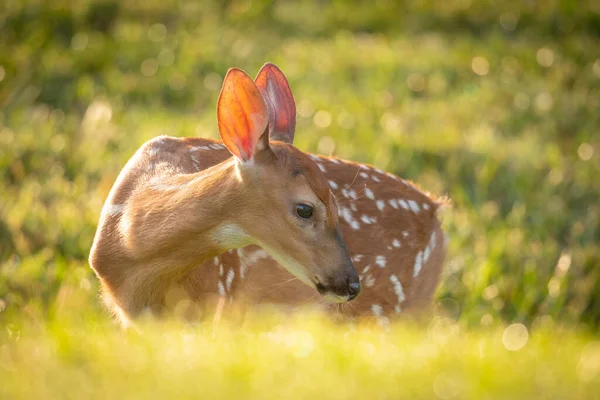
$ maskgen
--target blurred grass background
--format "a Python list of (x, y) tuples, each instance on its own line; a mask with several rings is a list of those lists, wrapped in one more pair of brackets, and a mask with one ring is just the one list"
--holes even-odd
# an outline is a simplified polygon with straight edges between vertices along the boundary
[[(587, 336), (598, 334), (600, 313), (600, 3), (595, 1), (391, 0), (361, 1), (282, 1), (96, 0), (5, 0), (0, 3), (0, 366), (5, 378), (0, 393), (9, 397), (86, 398), (91, 382), (100, 382), (106, 397), (127, 393), (129, 398), (193, 393), (204, 382), (223, 389), (231, 379), (245, 382), (247, 395), (265, 384), (281, 395), (313, 396), (345, 381), (344, 374), (359, 374), (369, 389), (402, 381), (396, 396), (485, 398), (485, 388), (512, 398), (581, 398), (595, 392), (580, 382), (600, 382), (600, 347)], [(108, 318), (99, 305), (97, 282), (88, 266), (87, 257), (103, 201), (124, 163), (145, 140), (161, 135), (218, 137), (214, 106), (226, 69), (237, 65), (253, 76), (267, 60), (280, 66), (290, 81), (298, 106), (297, 146), (304, 150), (366, 162), (419, 183), (426, 190), (451, 197), (454, 206), (444, 214), (444, 225), (450, 239), (445, 273), (437, 294), (437, 315), (459, 320), (445, 329), (441, 346), (435, 345), (436, 329), (428, 331), (433, 341), (420, 342), (422, 331), (393, 327), (390, 336), (372, 332), (356, 337), (321, 322), (296, 324), (315, 336), (293, 333), (276, 343), (317, 343), (318, 363), (291, 361), (275, 349), (258, 357), (254, 352), (272, 346), (253, 330), (221, 333), (226, 341), (214, 341), (207, 327), (181, 336), (158, 328), (143, 341), (110, 335)], [(517, 357), (502, 347), (504, 322), (540, 331)], [(268, 366), (281, 365), (277, 376), (323, 370), (330, 374), (311, 386), (299, 377), (288, 389), (271, 384)], [(211, 366), (186, 358), (195, 339), (209, 345)], [(150, 380), (167, 373), (173, 385), (144, 386)], [(415, 345), (414, 353), (397, 353), (406, 342)], [(202, 371), (200, 381), (196, 373), (182, 372), (183, 365)], [(337, 395), (352, 398), (352, 384)], [(405, 365), (397, 370), (388, 370), (390, 363)], [(128, 365), (139, 357), (150, 362)], [(227, 395), (240, 397), (232, 385)], [(57, 397), (57, 389), (73, 388)], [(354, 354), (350, 343), (363, 349)], [(74, 313), (75, 323), (63, 315)]]

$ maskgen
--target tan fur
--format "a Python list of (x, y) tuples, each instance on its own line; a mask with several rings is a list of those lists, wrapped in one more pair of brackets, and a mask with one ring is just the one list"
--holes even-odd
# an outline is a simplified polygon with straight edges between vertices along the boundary
[[(373, 306), (381, 308), (381, 316), (390, 316), (406, 312), (414, 313), (428, 308), (439, 280), (446, 253), (444, 236), (438, 216), (438, 210), (444, 201), (434, 199), (411, 183), (367, 165), (319, 156), (317, 163), (322, 165), (327, 179), (336, 185), (332, 190), (337, 199), (340, 215), (349, 210), (355, 222), (359, 224), (359, 230), (353, 229), (346, 219), (340, 217), (340, 225), (344, 239), (362, 283), (362, 293), (354, 301), (340, 305), (328, 304), (314, 290), (302, 284), (270, 258), (261, 258), (245, 268), (244, 279), (240, 279), (240, 255), (256, 253), (260, 248), (252, 246), (219, 257), (217, 265), (225, 265), (223, 276), (230, 269), (234, 270), (236, 278), (228, 295), (234, 303), (244, 302), (248, 304), (267, 303), (282, 305), (314, 304), (332, 311), (350, 316), (373, 315)], [(189, 272), (181, 281), (192, 299), (201, 300), (216, 293), (219, 280), (225, 279), (219, 273), (219, 268), (204, 265)], [(426, 249), (435, 231), (435, 243), (417, 276), (413, 278), (416, 256)], [(391, 276), (396, 276), (402, 287), (405, 300), (399, 303)], [(375, 218), (376, 222), (368, 224), (360, 220), (363, 215)], [(409, 200), (420, 207), (418, 212), (411, 210)], [(379, 257), (385, 257), (385, 268), (378, 267), (377, 261), (384, 259)], [(383, 211), (377, 205), (377, 201), (383, 201)], [(400, 204), (399, 200), (406, 202), (407, 210)], [(367, 282), (374, 282), (373, 286), (368, 286)], [(371, 266), (364, 272), (367, 265)]]
[[(407, 310), (419, 310), (428, 305), (438, 282), (445, 254), (445, 240), (437, 215), (440, 203), (408, 182), (367, 165), (313, 155), (308, 156), (291, 145), (295, 123), (295, 102), (283, 73), (274, 64), (266, 64), (257, 77), (258, 86), (241, 70), (231, 69), (226, 76), (218, 105), (218, 124), (224, 143), (204, 139), (159, 137), (146, 143), (129, 161), (117, 179), (105, 204), (89, 259), (102, 284), (105, 301), (124, 324), (147, 308), (156, 314), (168, 307), (190, 302), (213, 304), (216, 298), (221, 311), (225, 297), (232, 303), (315, 304), (338, 313), (355, 316), (367, 315), (388, 316)], [(354, 302), (333, 305), (316, 293), (318, 288), (328, 300), (345, 301), (357, 294), (359, 273), (364, 293)], [(308, 220), (299, 217), (294, 210), (300, 203), (313, 205), (313, 216)], [(268, 131), (285, 142), (269, 141)], [(354, 259), (356, 272), (347, 250)]]
[[(332, 233), (339, 229), (335, 201), (320, 170), (305, 154), (285, 143), (272, 142), (265, 156), (274, 160), (261, 160), (258, 154), (255, 163), (260, 166), (242, 172), (250, 176), (240, 181), (235, 161), (221, 143), (205, 139), (160, 137), (145, 144), (131, 159), (121, 173), (106, 202), (89, 258), (90, 264), (101, 281), (105, 300), (124, 324), (146, 309), (158, 314), (165, 306), (165, 293), (190, 271), (206, 261), (208, 268), (215, 267), (208, 261), (238, 245), (218, 242), (218, 228), (229, 222), (247, 232), (252, 242), (256, 240), (299, 263), (307, 272), (306, 284), (314, 285), (314, 281), (325, 281), (346, 273), (355, 273), (344, 246)], [(296, 195), (299, 199), (313, 196), (323, 202), (314, 208), (321, 214), (315, 221), (315, 239), (302, 240), (304, 232), (295, 226), (289, 195)], [(110, 207), (116, 205), (123, 207), (121, 212), (111, 214)]]

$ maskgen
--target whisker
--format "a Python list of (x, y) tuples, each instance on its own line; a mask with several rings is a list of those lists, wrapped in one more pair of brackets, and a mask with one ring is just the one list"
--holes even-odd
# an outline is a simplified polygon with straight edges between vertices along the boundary
[(352, 185), (353, 185), (356, 180), (358, 176), (360, 171), (360, 167), (359, 167), (356, 172), (354, 179), (352, 181), (348, 186), (349, 189)]
[(269, 286), (263, 287), (264, 290), (269, 290), (269, 292), (273, 292), (272, 291), (277, 289), (286, 284), (293, 281), (298, 280), (298, 278), (294, 277), (291, 278), (282, 282), (277, 283)]

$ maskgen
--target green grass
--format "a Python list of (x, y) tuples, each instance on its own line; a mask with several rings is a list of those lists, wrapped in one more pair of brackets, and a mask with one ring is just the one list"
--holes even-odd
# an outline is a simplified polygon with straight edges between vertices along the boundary
[(302, 314), (292, 319), (272, 315), (250, 318), (242, 325), (221, 323), (196, 326), (183, 325), (176, 322), (142, 324), (143, 334), (118, 332), (101, 316), (88, 314), (69, 318), (59, 317), (40, 325), (30, 324), (11, 326), (0, 336), (4, 345), (0, 346), (1, 398), (103, 399), (110, 398), (144, 399), (181, 398), (317, 398), (340, 399), (356, 398), (479, 399), (597, 399), (600, 383), (600, 342), (584, 334), (549, 325), (542, 325), (528, 332), (523, 325), (470, 330), (450, 319), (437, 317), (427, 326), (404, 324), (392, 325), (387, 331), (377, 327), (336, 325), (317, 315)]
[[(424, 397), (438, 397), (473, 398), (591, 398), (598, 390), (598, 333), (600, 317), (600, 69), (600, 10), (594, 1), (497, 2), (481, 1), (407, 1), (403, 7), (391, 1), (307, 2), (228, 1), (224, 7), (184, 0), (46, 2), (9, 0), (0, 3), (0, 366), (0, 398), (122, 397), (163, 397), (175, 393), (184, 397), (199, 393), (262, 398), (266, 389), (282, 397), (369, 397)], [(222, 77), (234, 65), (253, 75), (266, 60), (278, 64), (288, 76), (298, 104), (297, 147), (368, 163), (412, 180), (433, 193), (450, 196), (454, 205), (443, 216), (450, 242), (446, 267), (435, 302), (453, 320), (440, 336), (429, 326), (394, 324), (389, 332), (333, 326), (316, 317), (285, 323), (280, 339), (268, 337), (278, 323), (271, 317), (213, 331), (210, 324), (193, 328), (172, 324), (151, 324), (142, 337), (118, 333), (98, 304), (98, 285), (86, 262), (103, 201), (123, 164), (144, 141), (158, 135), (218, 137), (214, 109)], [(508, 352), (501, 342), (505, 325), (521, 323), (529, 329), (530, 339), (522, 350)], [(313, 352), (297, 358), (298, 345), (312, 335)]]

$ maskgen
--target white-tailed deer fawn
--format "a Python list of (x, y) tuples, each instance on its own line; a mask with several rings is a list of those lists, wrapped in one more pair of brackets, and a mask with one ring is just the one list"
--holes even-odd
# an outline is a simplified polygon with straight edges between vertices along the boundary
[[(338, 211), (342, 233), (362, 282), (363, 292), (355, 301), (338, 305), (324, 302), (310, 289), (296, 280), (265, 252), (258, 247), (251, 246), (224, 254), (187, 274), (180, 281), (192, 299), (201, 300), (210, 295), (226, 297), (230, 301), (238, 300), (253, 303), (295, 304), (309, 302), (316, 303), (349, 316), (370, 315), (386, 317), (405, 311), (418, 311), (429, 305), (440, 277), (445, 254), (445, 240), (437, 214), (442, 201), (434, 199), (408, 182), (371, 166), (329, 157), (310, 155), (313, 160), (325, 175), (329, 185), (339, 202)], [(266, 64), (257, 75), (256, 82), (269, 108), (270, 117), (271, 138), (292, 144), (295, 128), (295, 109), (293, 96), (283, 73), (274, 65)], [(219, 151), (207, 148), (203, 156)]]
[[(191, 270), (227, 251), (252, 244), (258, 245), (305, 285), (336, 301), (347, 301), (357, 296), (361, 289), (358, 277), (340, 234), (337, 203), (322, 172), (312, 159), (288, 143), (269, 141), (269, 112), (262, 95), (253, 80), (239, 69), (231, 69), (225, 77), (217, 108), (218, 125), (223, 144), (205, 139), (159, 137), (144, 144), (129, 161), (118, 177), (105, 203), (89, 258), (90, 265), (100, 279), (105, 300), (125, 324), (145, 309), (158, 310), (164, 305), (167, 290)], [(214, 265), (206, 263), (206, 268), (215, 269)]]

